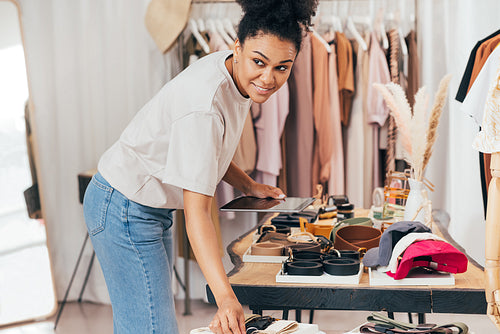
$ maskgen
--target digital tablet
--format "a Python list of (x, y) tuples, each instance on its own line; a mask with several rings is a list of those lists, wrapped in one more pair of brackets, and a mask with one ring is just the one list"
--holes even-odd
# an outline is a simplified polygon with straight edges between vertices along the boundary
[(286, 197), (285, 199), (260, 198), (248, 196), (242, 196), (231, 201), (220, 208), (221, 211), (239, 211), (262, 212), (276, 212), (295, 213), (300, 212), (312, 203), (314, 202), (315, 198)]

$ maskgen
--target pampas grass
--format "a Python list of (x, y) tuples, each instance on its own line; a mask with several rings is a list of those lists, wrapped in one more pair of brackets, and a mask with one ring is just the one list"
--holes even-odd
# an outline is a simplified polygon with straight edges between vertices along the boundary
[(413, 111), (413, 116), (410, 123), (410, 127), (412, 140), (412, 152), (411, 159), (412, 163), (410, 164), (413, 168), (414, 176), (416, 180), (422, 180), (423, 176), (423, 168), (424, 154), (427, 146), (425, 132), (426, 134), (426, 111), (429, 100), (426, 87), (421, 87), (415, 95), (415, 101)]
[(391, 83), (384, 85), (377, 83), (373, 84), (374, 88), (378, 90), (383, 96), (390, 111), (396, 122), (402, 142), (404, 150), (404, 158), (412, 168), (413, 178), (419, 181), (423, 180), (425, 169), (429, 161), (437, 135), (437, 130), (446, 98), (451, 75), (447, 75), (441, 81), (434, 102), (428, 122), (427, 121), (427, 110), (429, 99), (426, 87), (421, 87), (415, 96), (415, 102), (413, 106), (413, 114), (405, 93), (399, 84)]
[(446, 100), (448, 86), (451, 79), (451, 73), (442, 79), (439, 86), (430, 115), (429, 122), (426, 135), (427, 139), (427, 146), (424, 154), (423, 167), (421, 167), (425, 170), (428, 163), (433, 150), (433, 146), (437, 138), (437, 129), (442, 113), (443, 108)]
[[(385, 85), (378, 83), (374, 83), (373, 86), (381, 93), (384, 98), (387, 105), (392, 113), (392, 115), (395, 119), (398, 127), (402, 142), (403, 147), (406, 155), (411, 155), (412, 150), (411, 147), (410, 131), (407, 127), (411, 118), (411, 110), (409, 113), (400, 111), (400, 107), (398, 106), (394, 97)], [(388, 86), (393, 85), (391, 82)]]

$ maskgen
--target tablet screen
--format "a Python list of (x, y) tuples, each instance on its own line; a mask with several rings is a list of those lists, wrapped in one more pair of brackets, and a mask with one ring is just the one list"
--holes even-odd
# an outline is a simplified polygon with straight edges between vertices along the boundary
[(285, 199), (260, 198), (248, 196), (242, 196), (244, 197), (239, 197), (231, 201), (220, 208), (221, 211), (240, 211), (263, 212), (284, 212), (293, 213), (300, 212), (313, 202), (314, 202), (315, 198), (286, 197)]

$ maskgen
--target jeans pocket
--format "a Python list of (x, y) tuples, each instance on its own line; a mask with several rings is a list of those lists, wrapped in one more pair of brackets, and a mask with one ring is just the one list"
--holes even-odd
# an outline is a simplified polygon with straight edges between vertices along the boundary
[(83, 206), (84, 212), (84, 217), (89, 235), (94, 236), (105, 229), (106, 217), (111, 200), (111, 196), (113, 192), (113, 188), (98, 181), (93, 177), (85, 193)]

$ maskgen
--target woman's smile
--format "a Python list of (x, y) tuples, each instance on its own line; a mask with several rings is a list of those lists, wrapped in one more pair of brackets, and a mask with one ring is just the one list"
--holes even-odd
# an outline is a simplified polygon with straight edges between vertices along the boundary
[(233, 63), (228, 68), (232, 74), (233, 79), (241, 94), (252, 99), (255, 103), (263, 103), (286, 82), (290, 74), (291, 69), (297, 53), (295, 46), (291, 41), (281, 39), (274, 35), (261, 33), (253, 37), (246, 39), (243, 46), (238, 39), (235, 43), (235, 47), (233, 57)]

